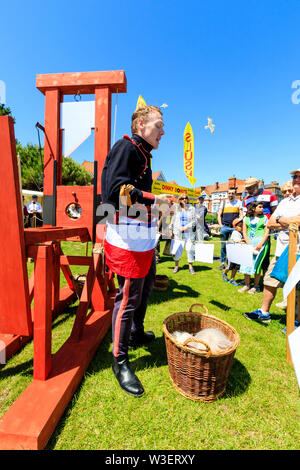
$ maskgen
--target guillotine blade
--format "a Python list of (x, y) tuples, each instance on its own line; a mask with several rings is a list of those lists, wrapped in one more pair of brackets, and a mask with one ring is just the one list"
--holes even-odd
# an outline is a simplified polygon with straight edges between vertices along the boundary
[(70, 156), (91, 134), (91, 129), (95, 127), (95, 101), (88, 101), (78, 102), (65, 102), (61, 103), (61, 119), (60, 126), (64, 131), (64, 144), (63, 153), (65, 157)]

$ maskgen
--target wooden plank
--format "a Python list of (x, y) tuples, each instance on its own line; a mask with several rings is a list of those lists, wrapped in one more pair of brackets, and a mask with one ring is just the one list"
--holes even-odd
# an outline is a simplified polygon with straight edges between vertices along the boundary
[(79, 241), (83, 242), (90, 241), (90, 238), (87, 227), (65, 228), (60, 227), (48, 228), (50, 227), (44, 228), (29, 229), (29, 228), (24, 230), (25, 244), (28, 245), (33, 245), (39, 243), (44, 243), (48, 241), (67, 241), (72, 238), (76, 237)]
[(60, 242), (48, 242), (46, 243), (51, 243), (53, 261), (52, 264), (52, 271), (53, 269), (52, 276), (52, 311), (55, 312), (58, 307), (59, 303), (60, 283)]
[(20, 396), (0, 420), (0, 450), (40, 450), (45, 447), (58, 422), (75, 391), (87, 367), (111, 324), (112, 302), (110, 309), (103, 312), (93, 312), (85, 325), (81, 341), (77, 342), (66, 341), (60, 350), (53, 356), (51, 373), (46, 381), (34, 380)]
[[(45, 108), (45, 128), (44, 151), (44, 196), (53, 195), (53, 176), (54, 160), (57, 160), (59, 168), (61, 163), (60, 148), (60, 107), (61, 95), (59, 89), (51, 89), (46, 91)], [(57, 174), (57, 184), (59, 184), (59, 174)]]
[(51, 350), (52, 328), (52, 311), (51, 307), (52, 297), (52, 267), (53, 263), (52, 248), (50, 245), (45, 246), (39, 245), (38, 254), (35, 266), (35, 288), (34, 311), (34, 379), (41, 380), (45, 380), (49, 374), (51, 367)]
[(1, 259), (0, 268), (0, 333), (6, 334), (30, 336), (32, 332), (32, 326), (29, 296), (28, 278), (25, 254), (25, 248), (23, 226), (23, 210), (21, 202), (21, 196), (15, 142), (13, 122), (12, 118), (7, 116), (0, 116), (0, 172), (2, 180), (4, 183), (0, 185), (0, 211), (3, 223), (0, 232)]
[(127, 82), (125, 72), (122, 70), (117, 70), (113, 71), (104, 71), (88, 72), (66, 73), (38, 74), (36, 77), (36, 86), (44, 95), (48, 88), (60, 88), (64, 94), (76, 94), (78, 90), (82, 94), (93, 94), (96, 86), (106, 86), (110, 88), (112, 92), (125, 93), (127, 90)]
[[(295, 309), (296, 291), (296, 287), (288, 294), (287, 303), (286, 328), (286, 358), (287, 362), (291, 365), (293, 364), (292, 360), (289, 346), (288, 337), (294, 330), (295, 320)], [(289, 250), (288, 271), (288, 275), (289, 275), (296, 263), (297, 244), (298, 232), (298, 224), (289, 224)]]
[(67, 265), (86, 266), (90, 266), (92, 262), (92, 257), (90, 256), (75, 256), (65, 255), (61, 255), (60, 258), (60, 265)]
[(111, 142), (111, 93), (109, 89), (105, 88), (99, 88), (95, 90), (95, 125), (94, 148), (94, 158), (97, 163), (97, 170), (98, 174), (97, 183), (97, 194), (101, 194), (101, 176), (107, 154), (109, 153)]
[[(74, 228), (79, 227), (87, 227), (92, 239), (93, 229), (93, 186), (57, 186), (57, 198), (56, 221), (58, 226)], [(71, 203), (75, 203), (79, 205), (81, 209), (81, 216), (77, 219), (70, 218), (67, 213), (67, 208)]]

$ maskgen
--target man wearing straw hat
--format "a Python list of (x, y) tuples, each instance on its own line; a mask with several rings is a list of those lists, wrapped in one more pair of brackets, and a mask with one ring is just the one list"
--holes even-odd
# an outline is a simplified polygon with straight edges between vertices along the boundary
[[(271, 319), (269, 311), (276, 294), (278, 287), (283, 287), (283, 284), (271, 275), (276, 262), (286, 247), (289, 243), (289, 233), (287, 229), (290, 223), (297, 223), (300, 227), (300, 168), (291, 172), (292, 177), (293, 193), (289, 196), (283, 199), (271, 216), (267, 225), (269, 229), (279, 230), (276, 246), (275, 255), (270, 264), (264, 278), (263, 302), (262, 303), (261, 308), (244, 314), (247, 319), (258, 321), (264, 323), (270, 323)], [(295, 322), (295, 327), (300, 326), (300, 291), (298, 297), (298, 310), (297, 319)]]

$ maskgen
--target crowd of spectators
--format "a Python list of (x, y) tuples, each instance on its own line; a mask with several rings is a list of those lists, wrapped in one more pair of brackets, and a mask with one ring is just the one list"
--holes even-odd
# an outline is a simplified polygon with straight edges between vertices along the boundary
[[(289, 235), (288, 228), (290, 223), (300, 224), (300, 169), (291, 171), (292, 179), (280, 186), (284, 198), (279, 202), (275, 194), (259, 186), (259, 180), (254, 177), (248, 178), (245, 183), (246, 196), (241, 200), (236, 197), (236, 189), (230, 188), (228, 192), (228, 198), (222, 202), (218, 212), (218, 224), (220, 228), (221, 254), (219, 268), (222, 272), (223, 280), (234, 286), (239, 286), (238, 293), (256, 294), (263, 289), (263, 300), (260, 308), (244, 314), (247, 319), (269, 324), (271, 320), (269, 311), (276, 294), (278, 288), (283, 287), (283, 283), (272, 275), (274, 267), (289, 242)], [(187, 194), (182, 194), (178, 199), (177, 209), (172, 217), (169, 228), (170, 232), (170, 239), (181, 240), (180, 249), (174, 254), (175, 266), (173, 272), (177, 273), (179, 269), (179, 261), (182, 254), (183, 246), (186, 249), (190, 273), (195, 274), (193, 265), (195, 258), (195, 241), (203, 242), (210, 233), (205, 219), (207, 212), (202, 195), (198, 199), (198, 203), (194, 206), (190, 204)], [(226, 254), (227, 243), (244, 243), (250, 246), (253, 252), (252, 264), (247, 265), (228, 262)], [(300, 291), (297, 290), (297, 309), (295, 321), (295, 329), (300, 325)], [(271, 236), (276, 239), (275, 255), (270, 262)], [(244, 274), (244, 280), (240, 282), (235, 281), (237, 272)], [(287, 308), (286, 300), (276, 305), (282, 308)], [(252, 276), (254, 282), (251, 284)]]

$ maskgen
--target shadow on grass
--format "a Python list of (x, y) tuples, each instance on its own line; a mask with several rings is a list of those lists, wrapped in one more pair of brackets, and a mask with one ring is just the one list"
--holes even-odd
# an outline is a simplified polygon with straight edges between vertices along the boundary
[(174, 279), (169, 279), (168, 287), (166, 291), (158, 291), (153, 289), (149, 300), (148, 305), (152, 304), (156, 304), (170, 300), (174, 300), (178, 298), (185, 297), (190, 297), (199, 298), (199, 292), (195, 290), (188, 285), (184, 284), (178, 284)]
[[(25, 346), (31, 343), (34, 339), (29, 339), (31, 340), (27, 343), (11, 357), (8, 359), (6, 364), (1, 367), (0, 365), (0, 378), (2, 379), (13, 376), (19, 374), (26, 376), (31, 376), (33, 379), (33, 358), (29, 360), (16, 365), (9, 368), (9, 363), (11, 359), (16, 358), (20, 354), (21, 354)], [(75, 316), (78, 306), (73, 305), (68, 307), (59, 315), (53, 320), (52, 327), (52, 332), (55, 332), (55, 330), (58, 326), (63, 324), (68, 321), (70, 317)]]
[(275, 321), (277, 321), (281, 324), (285, 326), (286, 326), (286, 313), (280, 314), (278, 314), (270, 313), (271, 319)]
[(209, 301), (209, 303), (221, 309), (222, 310), (227, 311), (231, 309), (232, 308), (224, 304), (214, 300), (210, 300), (212, 301)]
[(0, 368), (0, 378), (3, 379), (17, 375), (28, 376), (33, 376), (33, 359), (29, 360), (11, 367)]
[[(204, 265), (194, 265), (193, 263), (193, 267), (195, 271), (195, 272), (208, 271), (212, 270), (212, 267)], [(187, 263), (186, 263), (182, 265), (179, 264), (179, 271), (186, 271), (186, 273), (189, 273), (189, 267)], [(171, 266), (169, 266), (168, 269), (173, 271), (175, 265)]]
[(246, 368), (238, 359), (234, 359), (228, 378), (226, 387), (226, 391), (223, 397), (225, 398), (234, 397), (244, 394), (248, 388), (251, 382), (251, 377)]
[[(134, 371), (138, 374), (139, 371), (153, 367), (165, 366), (168, 364), (164, 338), (163, 334), (161, 337), (158, 337), (146, 347), (144, 347), (145, 353), (139, 357), (133, 358), (134, 352), (129, 352), (129, 357), (130, 363)], [(251, 381), (251, 378), (247, 370), (239, 360), (234, 359), (227, 383), (226, 392), (222, 398), (228, 398), (235, 397), (244, 393), (248, 388)], [(111, 342), (111, 331), (109, 330), (102, 342), (97, 352), (85, 373), (93, 375), (106, 368), (111, 368), (112, 362), (112, 354), (110, 350)], [(69, 403), (64, 412), (54, 432), (47, 443), (45, 450), (53, 450), (58, 440), (61, 433), (65, 426), (68, 415), (74, 404), (74, 398)], [(84, 376), (75, 393), (75, 399), (79, 397), (81, 390), (84, 385)], [(113, 373), (111, 371), (111, 377), (114, 381)]]
[[(168, 365), (167, 356), (165, 345), (164, 336), (157, 338), (146, 348), (151, 354), (146, 354), (130, 361), (133, 369), (136, 373), (144, 369), (147, 369), (153, 367), (159, 367)], [(226, 391), (223, 398), (235, 397), (244, 394), (248, 388), (251, 382), (251, 377), (246, 368), (239, 360), (235, 359), (234, 358), (227, 382)]]
[[(143, 349), (149, 352), (151, 354), (145, 354), (140, 357), (130, 360), (130, 362), (134, 370), (137, 371), (150, 368), (154, 366), (159, 367), (164, 366), (168, 364), (167, 359), (164, 336), (159, 337), (156, 337), (155, 340), (150, 343), (146, 346), (143, 346)], [(130, 359), (130, 353), (128, 358)]]

